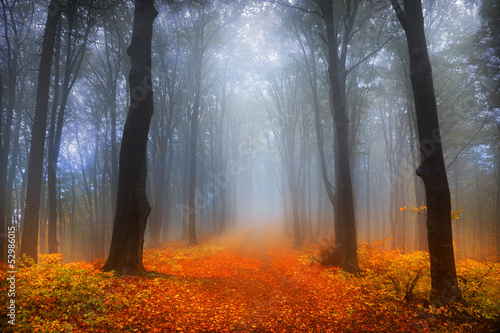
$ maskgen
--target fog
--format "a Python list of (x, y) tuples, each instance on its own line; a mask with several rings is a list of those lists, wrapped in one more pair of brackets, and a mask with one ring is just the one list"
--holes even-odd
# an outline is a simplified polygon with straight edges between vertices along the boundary
[[(197, 234), (204, 235), (237, 228), (279, 229), (290, 236), (290, 247), (295, 236), (310, 244), (334, 234), (336, 214), (326, 190), (324, 176), (336, 193), (335, 131), (325, 29), (317, 1), (213, 1), (156, 1), (158, 13), (153, 25), (151, 82), (155, 106), (148, 134), (146, 194), (151, 207), (144, 239), (144, 247), (155, 247), (172, 240), (188, 240), (188, 209), (194, 208)], [(128, 46), (132, 37), (133, 3), (129, 1), (71, 2), (74, 12), (65, 11), (58, 22), (52, 65), (39, 215), (39, 253), (47, 253), (49, 233), (56, 233), (58, 249), (67, 261), (107, 257), (110, 246), (117, 198), (120, 143), (130, 103)], [(422, 155), (436, 143), (419, 142), (405, 34), (388, 2), (368, 1), (346, 9), (344, 4), (336, 3), (334, 12), (339, 66), (345, 66), (337, 73), (347, 116), (347, 154), (340, 159), (349, 160), (357, 243), (388, 239), (385, 249), (400, 247), (406, 252), (426, 249), (425, 196), (422, 180), (414, 174)], [(489, 27), (488, 2), (424, 1), (425, 26), (437, 102), (442, 144), (452, 203), (452, 224), (456, 258), (480, 259), (498, 257), (500, 217), (500, 116), (498, 39)], [(23, 233), (30, 150), (42, 40), (47, 10), (45, 2), (20, 2), (2, 1), (0, 67), (1, 81), (2, 187), (3, 227), (12, 226)], [(49, 228), (48, 168), (56, 168), (56, 217), (55, 228)], [(196, 164), (195, 208), (189, 205), (189, 170)], [(48, 148), (59, 130), (61, 134), (59, 156), (51, 163)], [(189, 158), (193, 119), (197, 122), (195, 161)], [(325, 171), (322, 175), (320, 148), (325, 158)], [(294, 223), (299, 223), (299, 236), (294, 235)], [(346, 10), (356, 11), (353, 19)]]

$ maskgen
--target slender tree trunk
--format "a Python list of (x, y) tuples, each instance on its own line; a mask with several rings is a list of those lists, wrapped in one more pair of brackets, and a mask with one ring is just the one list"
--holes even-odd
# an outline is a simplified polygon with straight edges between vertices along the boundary
[(409, 53), (410, 65), (410, 75), (414, 97), (419, 141), (421, 153), (421, 162), (415, 173), (424, 181), (427, 206), (427, 224), (431, 277), (431, 301), (437, 304), (450, 303), (461, 300), (461, 295), (458, 285), (455, 265), (451, 219), (451, 205), (450, 194), (442, 150), (436, 101), (433, 83), (432, 71), (427, 49), (421, 1), (409, 0), (404, 0), (404, 12), (400, 7), (397, 0), (390, 0), (406, 35)]
[(189, 156), (189, 128), (184, 133), (185, 140), (184, 155), (184, 167), (182, 173), (182, 206), (181, 210), (182, 220), (182, 231), (181, 240), (188, 240), (188, 218), (189, 214), (188, 197), (188, 192), (189, 190), (188, 185), (188, 176), (190, 167)]
[[(197, 213), (196, 209), (196, 155), (197, 137), (199, 121), (199, 110), (195, 112), (193, 109), (193, 112), (190, 126), (189, 151), (189, 156), (190, 164), (189, 162), (188, 183), (188, 245), (190, 246), (194, 246), (198, 244), (196, 233), (196, 217)], [(199, 109), (199, 103), (195, 103), (195, 107)]]
[[(57, 228), (57, 207), (56, 184), (57, 166), (60, 149), (65, 112), (69, 95), (78, 75), (83, 59), (83, 53), (85, 52), (88, 35), (90, 34), (90, 23), (88, 23), (82, 38), (84, 41), (80, 49), (76, 53), (73, 46), (74, 25), (76, 18), (77, 5), (73, 2), (69, 2), (67, 12), (68, 28), (66, 45), (65, 68), (60, 105), (55, 99), (53, 110), (54, 112), (51, 127), (51, 135), (48, 139), (48, 209), (49, 213), (48, 228), (48, 239), (49, 253), (58, 253)], [(57, 57), (59, 57), (59, 49), (60, 45), (58, 45)], [(71, 71), (74, 70), (72, 81), (71, 79)], [(72, 58), (72, 54), (76, 54), (75, 58)], [(76, 69), (72, 66), (76, 62)], [(57, 117), (56, 122), (56, 111), (58, 108)], [(58, 84), (58, 79), (55, 83)], [(61, 39), (59, 38), (59, 44)]]
[(71, 176), (71, 194), (72, 198), (71, 205), (70, 226), (70, 230), (71, 252), (71, 260), (75, 260), (76, 248), (76, 211), (75, 213), (76, 207), (76, 197), (75, 182), (75, 178), (73, 170), (70, 170)]
[[(111, 46), (108, 40), (109, 29), (106, 15), (104, 17), (105, 21), (104, 28), (105, 48), (107, 65), (107, 79), (108, 87), (110, 90), (109, 96), (110, 100), (111, 132), (110, 141), (111, 139), (111, 182), (110, 186), (111, 198), (111, 205), (112, 217), (114, 220), (114, 214), (116, 207), (116, 201), (118, 182), (118, 166), (117, 131), (117, 121), (116, 117), (117, 113), (117, 93), (116, 93), (118, 77), (120, 69), (119, 61), (114, 63), (116, 67), (112, 68), (110, 50)], [(119, 59), (121, 44), (120, 42), (117, 48), (119, 53), (117, 58)]]
[(150, 247), (158, 247), (160, 244), (160, 240), (163, 217), (163, 205), (162, 203), (164, 194), (165, 184), (165, 179), (167, 152), (168, 142), (159, 142), (159, 164), (157, 172), (155, 179), (155, 184), (154, 205), (151, 216), (150, 227)]
[(21, 253), (31, 257), (36, 263), (38, 256), (38, 237), (39, 215), (41, 187), (41, 181), (43, 166), (43, 159), (45, 143), (45, 134), (47, 119), (50, 83), (50, 76), (52, 65), (52, 59), (57, 26), (57, 22), (61, 12), (57, 1), (52, 0), (49, 6), (42, 47), (38, 77), (36, 102), (35, 113), (32, 132), (30, 153), (28, 171), (28, 179), (23, 231), (21, 243)]
[(169, 145), (168, 162), (167, 169), (167, 173), (166, 180), (164, 184), (165, 189), (164, 190), (164, 195), (162, 199), (164, 203), (163, 208), (164, 213), (163, 224), (162, 229), (163, 227), (162, 235), (163, 233), (163, 242), (167, 242), (169, 240), (169, 236), (170, 230), (169, 231), (170, 219), (170, 195), (171, 197), (170, 188), (172, 170), (172, 166), (174, 154), (174, 146), (170, 138)]
[(328, 74), (331, 87), (331, 112), (334, 120), (335, 136), (334, 150), (335, 168), (335, 231), (336, 245), (344, 255), (343, 269), (349, 272), (358, 272), (356, 228), (355, 221), (353, 192), (349, 160), (348, 123), (345, 100), (345, 81), (344, 72), (339, 71), (338, 47), (333, 12), (333, 0), (321, 0), (320, 3), (322, 13), (322, 17), (326, 26), (326, 39), (328, 50)]
[(196, 202), (196, 170), (197, 160), (196, 162), (197, 148), (198, 130), (200, 118), (201, 88), (202, 72), (202, 60), (203, 58), (202, 47), (203, 28), (198, 37), (197, 35), (195, 50), (194, 77), (195, 85), (193, 107), (190, 122), (189, 151), (189, 162), (188, 185), (188, 204), (189, 208), (188, 215), (188, 246), (194, 246), (198, 244), (196, 233), (196, 217), (197, 213)]
[(131, 101), (124, 129), (119, 160), (119, 176), (117, 202), (109, 257), (103, 268), (104, 272), (114, 270), (118, 275), (136, 275), (145, 273), (142, 260), (144, 236), (148, 216), (151, 210), (146, 195), (146, 161), (148, 134), (153, 110), (153, 97), (151, 73), (151, 46), (153, 22), (158, 13), (154, 7), (153, 0), (135, 0), (134, 25), (131, 43), (127, 51), (131, 62), (131, 69), (129, 75)]
[(366, 221), (367, 235), (366, 240), (369, 244), (372, 238), (371, 231), (371, 209), (370, 200), (371, 194), (370, 187), (371, 183), (370, 176), (370, 158), (371, 148), (368, 148), (366, 153), (366, 159), (364, 165), (365, 169), (366, 185)]
[[(226, 157), (224, 153), (224, 147), (223, 143), (224, 133), (224, 125), (226, 109), (226, 105), (227, 87), (225, 82), (224, 84), (224, 89), (222, 95), (223, 95), (221, 104), (220, 116), (218, 120), (217, 147), (217, 153), (219, 162), (218, 169), (221, 174), (224, 174), (224, 177), (229, 177), (226, 172)], [(229, 179), (225, 179), (226, 183), (220, 186), (220, 221), (218, 229), (218, 232), (222, 233), (226, 231), (226, 214), (227, 192), (227, 188), (229, 185)]]

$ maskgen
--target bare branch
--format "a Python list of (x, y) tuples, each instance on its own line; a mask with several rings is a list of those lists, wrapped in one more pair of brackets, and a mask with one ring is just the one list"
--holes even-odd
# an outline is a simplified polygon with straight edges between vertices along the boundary
[(323, 19), (323, 15), (320, 13), (319, 12), (306, 9), (302, 8), (302, 7), (291, 5), (291, 4), (279, 1), (268, 1), (266, 2), (276, 4), (290, 8), (299, 10), (304, 13), (313, 14), (318, 16)]
[(403, 11), (399, 4), (398, 0), (390, 0), (396, 14), (404, 30), (407, 31), (408, 27)]
[(381, 46), (366, 56), (358, 62), (348, 69), (346, 70), (345, 74), (346, 76), (355, 68), (364, 62), (379, 51), (394, 37), (390, 37), (389, 39), (384, 42)]

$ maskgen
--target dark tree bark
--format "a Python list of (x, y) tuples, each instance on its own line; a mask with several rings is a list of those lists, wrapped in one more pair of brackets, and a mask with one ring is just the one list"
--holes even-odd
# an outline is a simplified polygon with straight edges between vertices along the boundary
[(151, 74), (151, 46), (153, 22), (158, 13), (154, 7), (153, 0), (136, 0), (135, 4), (132, 40), (127, 52), (130, 58), (131, 66), (129, 77), (131, 102), (124, 129), (119, 160), (119, 175), (117, 200), (113, 231), (109, 256), (107, 261), (103, 268), (104, 271), (114, 271), (119, 275), (138, 275), (146, 272), (143, 266), (142, 258), (145, 230), (148, 216), (151, 210), (146, 195), (146, 159), (148, 135), (153, 109), (153, 96)]
[(41, 182), (43, 167), (43, 160), (45, 141), (45, 134), (47, 119), (52, 59), (57, 26), (57, 22), (61, 12), (57, 1), (52, 0), (48, 8), (48, 13), (44, 33), (39, 69), (35, 113), (33, 122), (30, 153), (28, 171), (28, 178), (24, 219), (24, 224), (21, 243), (21, 253), (26, 255), (37, 261), (38, 251), (38, 234)]
[(320, 5), (322, 16), (326, 26), (326, 42), (328, 49), (328, 75), (331, 86), (331, 99), (332, 103), (331, 112), (334, 120), (335, 138), (334, 148), (335, 170), (335, 237), (336, 245), (344, 256), (342, 268), (350, 273), (359, 271), (357, 256), (357, 245), (353, 193), (349, 161), (348, 124), (345, 95), (345, 80), (347, 73), (345, 69), (345, 61), (349, 32), (353, 27), (353, 22), (357, 8), (357, 0), (347, 7), (348, 13), (346, 19), (347, 24), (344, 41), (342, 45), (342, 53), (339, 59), (338, 54), (339, 48), (333, 13), (333, 0), (320, 0)]
[(397, 0), (391, 0), (393, 8), (406, 34), (410, 61), (410, 75), (414, 96), (419, 142), (421, 154), (421, 162), (415, 173), (422, 178), (424, 184), (427, 206), (427, 225), (431, 275), (431, 301), (438, 304), (451, 303), (461, 300), (461, 296), (458, 286), (454, 256), (451, 219), (451, 204), (449, 188), (444, 161), (440, 135), (437, 108), (433, 82), (432, 71), (428, 53), (424, 29), (424, 22), (421, 1), (409, 0), (404, 0), (404, 11), (400, 6)]
[[(8, 101), (6, 106), (5, 123), (3, 123), (4, 119), (2, 100), (0, 103), (0, 262), (5, 262), (6, 241), (6, 231), (7, 223), (10, 219), (7, 213), (7, 203), (10, 192), (8, 185), (8, 160), (11, 144), (11, 140), (13, 116), (15, 106), (16, 94), (16, 89), (18, 77), (18, 53), (19, 55), (18, 45), (12, 45), (9, 28), (11, 26), (15, 43), (17, 43), (17, 30), (16, 23), (12, 18), (12, 7), (15, 5), (8, 6), (2, 1), (5, 41), (5, 49), (8, 80)], [(3, 91), (2, 93), (3, 86), (0, 74), (0, 99), (2, 99)], [(9, 13), (7, 13), (7, 7), (9, 7)]]
[[(5, 201), (6, 197), (5, 194), (5, 190), (2, 191), (2, 186), (0, 186), (0, 246), (0, 262), (6, 262), (6, 235), (7, 235), (6, 231), (5, 208)], [(2, 76), (0, 72), (0, 142), (2, 145), (1, 149), (3, 150), (3, 144), (1, 141), (2, 134), (3, 106), (3, 87)], [(2, 166), (6, 162), (6, 161), (1, 160)]]

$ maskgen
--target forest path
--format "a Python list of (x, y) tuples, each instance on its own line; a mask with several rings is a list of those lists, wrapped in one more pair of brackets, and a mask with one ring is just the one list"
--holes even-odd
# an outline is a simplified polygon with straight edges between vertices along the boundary
[[(324, 311), (316, 301), (317, 296), (309, 287), (311, 275), (319, 274), (318, 268), (302, 264), (299, 259), (305, 260), (310, 250), (306, 249), (299, 251), (293, 248), (293, 238), (285, 237), (281, 230), (254, 227), (235, 231), (212, 241), (227, 244), (226, 250), (240, 258), (225, 262), (225, 267), (234, 273), (226, 279), (219, 280), (216, 288), (208, 282), (203, 285), (221, 302), (242, 304), (246, 310), (244, 315), (240, 317), (234, 329), (245, 331), (250, 330), (267, 331), (278, 323), (278, 326), (286, 326), (301, 330), (306, 329), (305, 322), (328, 320), (329, 315)], [(301, 318), (295, 323), (284, 319), (288, 317), (294, 317)], [(297, 307), (306, 311), (296, 311)]]
[(199, 237), (199, 245), (193, 248), (185, 249), (185, 242), (169, 242), (167, 248), (146, 250), (144, 263), (156, 263), (145, 267), (197, 284), (205, 300), (204, 309), (213, 303), (210, 316), (220, 319), (229, 317), (233, 318), (230, 327), (237, 331), (267, 331), (274, 327), (288, 327), (295, 330), (302, 330), (307, 328), (306, 322), (326, 322), (331, 318), (327, 310), (317, 299), (323, 292), (317, 280), (322, 272), (322, 268), (304, 263), (312, 249), (297, 250), (293, 248), (293, 239), (284, 235), (282, 230), (263, 227), (254, 227), (228, 231), (223, 235), (203, 235)]
[[(18, 332), (131, 332), (152, 333), (175, 332), (432, 332), (488, 332), (483, 329), (472, 329), (468, 317), (460, 318), (430, 315), (419, 304), (394, 299), (382, 283), (371, 278), (354, 277), (337, 269), (311, 265), (308, 259), (313, 249), (307, 246), (300, 250), (292, 248), (293, 239), (284, 236), (281, 229), (248, 228), (229, 231), (223, 235), (200, 235), (198, 246), (188, 248), (185, 241), (170, 242), (159, 248), (144, 250), (144, 267), (169, 275), (161, 277), (142, 277), (138, 276), (118, 277), (101, 271), (103, 260), (62, 264), (60, 255), (47, 255), (39, 265), (19, 270), (16, 279), (16, 289), (22, 315), (20, 322), (24, 328)], [(1, 281), (8, 281), (5, 272)], [(449, 321), (459, 319), (455, 325)], [(489, 324), (479, 321), (479, 326)], [(5, 282), (4, 291), (8, 288)]]

